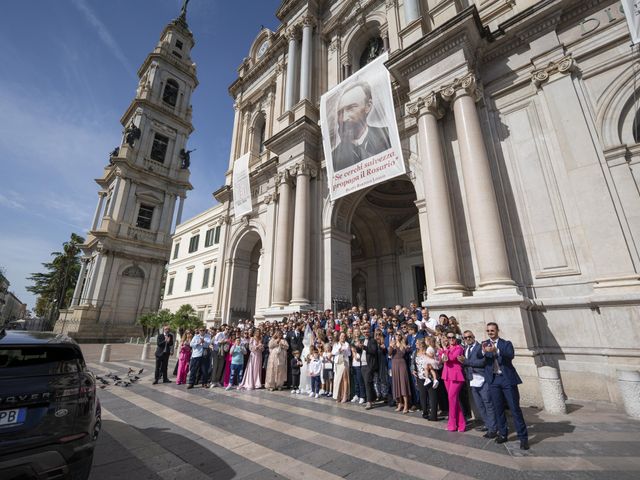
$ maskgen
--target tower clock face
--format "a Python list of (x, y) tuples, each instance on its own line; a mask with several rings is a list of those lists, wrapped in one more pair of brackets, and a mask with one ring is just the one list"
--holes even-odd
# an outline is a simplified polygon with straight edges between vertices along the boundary
[(269, 42), (268, 41), (264, 41), (261, 45), (257, 53), (257, 58), (261, 58), (265, 53), (267, 50), (269, 46)]

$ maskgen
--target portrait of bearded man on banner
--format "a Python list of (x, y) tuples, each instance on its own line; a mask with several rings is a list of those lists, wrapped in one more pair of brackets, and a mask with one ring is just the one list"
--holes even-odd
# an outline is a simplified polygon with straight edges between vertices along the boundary
[(361, 161), (391, 148), (388, 127), (376, 127), (368, 124), (367, 119), (373, 108), (372, 88), (367, 81), (361, 81), (349, 84), (344, 90), (338, 101), (336, 117), (340, 142), (332, 152), (333, 170), (338, 171), (351, 166)]

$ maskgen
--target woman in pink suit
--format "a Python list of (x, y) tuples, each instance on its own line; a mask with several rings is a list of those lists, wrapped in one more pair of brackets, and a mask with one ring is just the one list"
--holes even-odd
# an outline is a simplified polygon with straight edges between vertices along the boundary
[(244, 374), (242, 382), (238, 388), (241, 388), (250, 390), (262, 388), (261, 376), (262, 368), (262, 356), (264, 347), (262, 341), (262, 336), (261, 332), (258, 328), (249, 343), (250, 356)]
[(190, 333), (186, 333), (180, 345), (179, 355), (178, 370), (176, 384), (184, 384), (186, 383), (189, 366), (191, 355), (191, 349), (190, 344), (193, 335), (189, 332)]
[(462, 364), (458, 361), (458, 357), (465, 354), (463, 348), (457, 344), (457, 339), (453, 333), (447, 333), (448, 346), (440, 350), (440, 356), (444, 366), (442, 376), (447, 391), (449, 407), (448, 430), (455, 431), (464, 432), (466, 428), (466, 423), (459, 399), (459, 395), (464, 385), (465, 379)]

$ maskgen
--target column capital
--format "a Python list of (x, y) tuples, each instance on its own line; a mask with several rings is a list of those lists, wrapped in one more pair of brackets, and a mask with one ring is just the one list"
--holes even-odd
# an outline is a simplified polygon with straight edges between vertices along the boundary
[(278, 173), (276, 179), (276, 184), (279, 186), (286, 183), (290, 184), (291, 182), (291, 175), (289, 169), (282, 170), (284, 171)]
[(569, 54), (554, 62), (550, 62), (546, 67), (540, 69), (536, 69), (531, 72), (531, 79), (536, 88), (541, 88), (542, 84), (549, 80), (550, 76), (557, 74), (561, 75), (568, 74), (579, 69), (574, 59), (571, 54)]
[(230, 216), (226, 215), (225, 215), (218, 218), (217, 225), (229, 224), (230, 222)]
[(478, 84), (475, 74), (469, 73), (459, 79), (456, 79), (448, 85), (441, 88), (440, 93), (443, 99), (449, 102), (452, 102), (463, 96), (470, 96), (474, 101), (478, 101), (481, 97), (481, 88)]
[(328, 49), (331, 52), (335, 52), (339, 50), (341, 46), (341, 42), (340, 37), (336, 36), (330, 43)]
[(299, 23), (300, 26), (304, 28), (305, 27), (315, 27), (316, 23), (316, 20), (314, 16), (307, 14), (302, 17)]
[(98, 196), (102, 198), (104, 198), (107, 194), (107, 192), (103, 190), (99, 190), (101, 191), (98, 191)]
[(295, 24), (286, 29), (285, 31), (285, 35), (287, 39), (289, 42), (293, 40), (297, 41), (300, 37), (300, 30), (299, 25)]
[(296, 164), (293, 168), (293, 173), (296, 177), (301, 176), (310, 176), (311, 178), (315, 178), (317, 174), (316, 168), (307, 160), (303, 160)]
[(277, 202), (277, 193), (275, 192), (271, 193), (270, 193), (264, 196), (263, 202), (268, 205), (273, 202)]
[(445, 111), (443, 107), (443, 101), (441, 95), (437, 92), (431, 92), (424, 97), (420, 97), (415, 101), (406, 105), (407, 113), (418, 118), (423, 115), (430, 114), (434, 116), (438, 119), (443, 118)]

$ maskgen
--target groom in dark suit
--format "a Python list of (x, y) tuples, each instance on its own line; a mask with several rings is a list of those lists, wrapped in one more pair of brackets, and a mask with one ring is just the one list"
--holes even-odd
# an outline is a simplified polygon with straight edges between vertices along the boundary
[(337, 119), (340, 142), (332, 152), (332, 159), (335, 172), (351, 166), (361, 161), (391, 148), (388, 130), (386, 127), (374, 127), (367, 124), (367, 119), (373, 107), (371, 87), (367, 82), (359, 81), (347, 87), (343, 92), (338, 103)]
[(158, 383), (160, 376), (163, 378), (163, 383), (170, 383), (167, 371), (169, 359), (173, 348), (174, 340), (174, 335), (170, 332), (170, 328), (168, 325), (164, 325), (162, 330), (157, 337), (157, 348), (155, 354), (156, 360), (154, 385)]
[(522, 381), (512, 364), (515, 353), (512, 343), (499, 337), (499, 328), (495, 322), (489, 322), (485, 330), (490, 339), (482, 343), (482, 354), (487, 360), (485, 367), (485, 377), (489, 382), (491, 398), (495, 411), (498, 430), (497, 443), (503, 443), (507, 441), (508, 431), (505, 410), (505, 401), (511, 412), (520, 443), (520, 449), (529, 450), (527, 429), (519, 403), (519, 397), (518, 386)]

